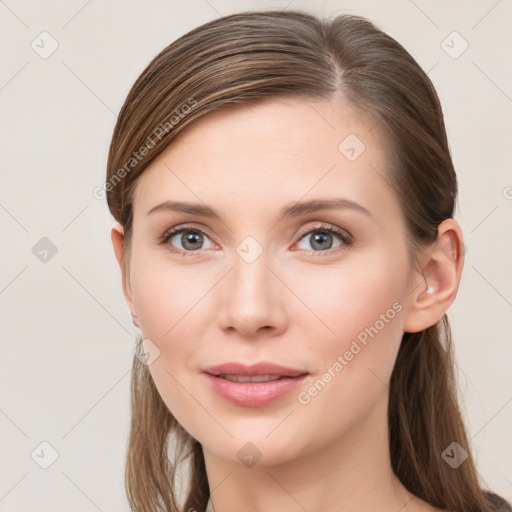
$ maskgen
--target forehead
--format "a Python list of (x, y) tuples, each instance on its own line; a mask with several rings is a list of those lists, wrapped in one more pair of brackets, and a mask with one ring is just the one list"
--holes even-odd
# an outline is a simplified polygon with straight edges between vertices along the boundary
[(200, 118), (185, 129), (148, 167), (139, 179), (134, 195), (134, 216), (143, 215), (157, 203), (168, 200), (202, 202), (216, 209), (262, 216), (267, 213), (275, 214), (284, 203), (321, 197), (343, 197), (362, 204), (378, 217), (384, 210), (399, 216), (399, 207), (393, 191), (384, 180), (386, 161), (383, 149), (383, 143), (368, 117), (364, 118), (339, 100), (312, 100), (281, 98), (262, 101), (212, 112)]

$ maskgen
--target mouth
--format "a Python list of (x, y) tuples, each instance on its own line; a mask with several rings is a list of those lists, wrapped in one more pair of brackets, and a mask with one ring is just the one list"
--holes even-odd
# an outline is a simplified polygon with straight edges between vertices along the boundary
[(248, 382), (266, 382), (278, 380), (288, 377), (283, 376), (267, 375), (257, 375), (253, 376), (241, 375), (216, 375), (216, 377), (224, 379), (233, 382), (243, 383)]
[(286, 396), (302, 382), (309, 375), (307, 371), (276, 365), (272, 363), (259, 363), (255, 365), (249, 366), (238, 363), (227, 363), (222, 365), (211, 367), (203, 371), (212, 390), (222, 398), (235, 405), (249, 407), (259, 407), (268, 405)]
[(228, 377), (234, 376), (239, 377), (296, 377), (308, 373), (307, 371), (299, 369), (284, 366), (268, 362), (262, 362), (251, 365), (246, 365), (242, 363), (233, 362), (229, 362), (207, 368), (203, 371), (211, 375), (217, 376)]

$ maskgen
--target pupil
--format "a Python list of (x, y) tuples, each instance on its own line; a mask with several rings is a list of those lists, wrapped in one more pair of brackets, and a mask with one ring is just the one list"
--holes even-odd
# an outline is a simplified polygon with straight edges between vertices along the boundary
[(332, 242), (331, 240), (331, 244), (326, 244), (328, 245), (327, 247), (325, 243), (323, 244), (321, 243), (326, 241), (326, 237), (330, 237), (331, 235), (327, 233), (318, 233), (314, 235), (314, 240), (312, 245), (314, 246), (314, 244), (319, 243), (319, 248), (322, 249), (328, 249), (332, 246)]
[[(183, 246), (187, 248), (187, 244), (191, 243), (193, 245), (198, 243), (200, 244), (201, 239), (201, 235), (199, 233), (195, 232), (190, 232), (189, 230), (188, 234), (184, 234), (183, 240), (184, 240)], [(198, 247), (193, 247), (190, 249), (195, 249)]]

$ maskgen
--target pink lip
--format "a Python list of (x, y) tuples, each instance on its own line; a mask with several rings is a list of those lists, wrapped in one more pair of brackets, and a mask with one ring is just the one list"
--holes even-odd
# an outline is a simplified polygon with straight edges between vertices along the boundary
[[(289, 393), (305, 379), (308, 373), (302, 370), (295, 369), (264, 362), (249, 366), (238, 363), (228, 363), (207, 368), (204, 372), (212, 389), (220, 396), (230, 402), (240, 406), (253, 407), (265, 406), (275, 401)], [(281, 376), (279, 380), (257, 383), (253, 382), (242, 383), (230, 381), (218, 376), (227, 374), (245, 376), (260, 376), (264, 375)]]

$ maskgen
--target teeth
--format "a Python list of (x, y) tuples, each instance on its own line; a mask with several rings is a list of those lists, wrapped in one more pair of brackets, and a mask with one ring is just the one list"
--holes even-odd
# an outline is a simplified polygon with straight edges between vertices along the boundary
[(271, 375), (253, 376), (229, 375), (219, 375), (218, 377), (225, 379), (230, 381), (243, 383), (246, 382), (265, 382), (278, 380), (282, 377), (280, 376)]

